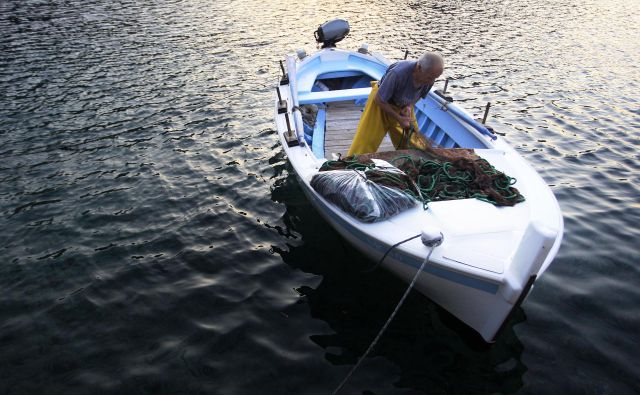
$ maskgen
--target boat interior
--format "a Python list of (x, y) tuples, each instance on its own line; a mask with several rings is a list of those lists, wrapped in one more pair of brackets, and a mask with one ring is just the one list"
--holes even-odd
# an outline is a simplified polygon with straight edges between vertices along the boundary
[[(304, 72), (310, 65), (300, 70), (298, 85), (299, 106), (317, 105), (317, 113), (315, 124), (304, 126), (306, 140), (317, 158), (333, 159), (346, 155), (355, 134), (366, 101), (371, 90), (371, 82), (379, 79), (386, 67), (373, 67), (369, 64), (363, 64), (358, 57), (359, 70), (330, 71), (322, 72), (322, 66), (329, 66), (316, 63), (315, 68), (321, 71), (314, 73)], [(488, 148), (484, 142), (476, 137), (444, 111), (441, 103), (430, 96), (416, 103), (415, 111), (417, 122), (421, 133), (443, 148)], [(377, 152), (391, 151), (395, 149), (387, 134)], [(347, 61), (353, 63), (354, 59), (350, 57)]]

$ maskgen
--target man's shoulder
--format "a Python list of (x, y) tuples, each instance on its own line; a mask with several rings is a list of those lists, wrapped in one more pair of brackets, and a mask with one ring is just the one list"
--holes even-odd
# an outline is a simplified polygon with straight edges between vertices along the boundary
[(387, 70), (387, 73), (392, 72), (398, 74), (405, 74), (411, 72), (415, 66), (416, 62), (411, 60), (402, 60), (391, 64)]
[[(403, 84), (411, 74), (416, 61), (404, 60), (393, 63), (389, 66), (386, 71), (380, 82), (381, 85), (385, 80), (392, 80), (393, 85), (399, 84)], [(392, 76), (391, 78), (387, 78), (388, 76)]]

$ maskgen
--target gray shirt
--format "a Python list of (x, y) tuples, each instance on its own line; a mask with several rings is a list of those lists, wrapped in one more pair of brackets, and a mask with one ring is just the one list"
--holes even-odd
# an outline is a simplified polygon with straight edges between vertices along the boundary
[(433, 84), (428, 84), (417, 87), (415, 87), (412, 74), (417, 62), (415, 61), (406, 60), (397, 62), (389, 66), (385, 74), (382, 78), (379, 84), (379, 89), (377, 94), (383, 101), (400, 107), (404, 107), (408, 105), (413, 105), (420, 98), (425, 98)]

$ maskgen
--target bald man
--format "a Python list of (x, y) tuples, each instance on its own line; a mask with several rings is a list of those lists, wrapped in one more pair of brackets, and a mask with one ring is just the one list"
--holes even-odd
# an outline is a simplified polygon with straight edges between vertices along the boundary
[[(356, 134), (347, 155), (351, 155), (376, 152), (384, 136), (388, 132), (396, 149), (400, 149), (403, 137), (403, 131), (409, 129), (412, 124), (417, 134), (419, 130), (413, 108), (418, 100), (426, 96), (437, 78), (442, 74), (444, 67), (444, 61), (441, 55), (436, 53), (426, 52), (417, 61), (407, 60), (394, 63), (389, 67), (379, 83), (375, 81), (371, 83), (372, 89), (358, 126)], [(426, 149), (426, 139), (415, 136), (410, 137), (409, 146)]]

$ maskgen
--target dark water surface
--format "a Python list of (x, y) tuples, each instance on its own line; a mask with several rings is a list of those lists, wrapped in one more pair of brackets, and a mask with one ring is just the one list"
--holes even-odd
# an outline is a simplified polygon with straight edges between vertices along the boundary
[(406, 287), (386, 272), (361, 273), (370, 263), (334, 233), (306, 201), (276, 140), (271, 105), (279, 58), (299, 47), (314, 50), (313, 29), (333, 16), (349, 19), (353, 33), (339, 46), (355, 49), (362, 41), (396, 59), (408, 48), (415, 54), (430, 48), (444, 53), (452, 94), (477, 116), (488, 99), (493, 103), (491, 121), (552, 186), (565, 214), (566, 236), (558, 256), (494, 346), (486, 346), (460, 323), (422, 296), (413, 293), (371, 356), (349, 382), (344, 393), (409, 394), (480, 393), (581, 393), (620, 394), (640, 392), (640, 273), (638, 248), (640, 233), (640, 67), (640, 3), (636, 1), (410, 1), (290, 2), (189, 0), (181, 1), (1, 0), (0, 13), (0, 393), (106, 393), (330, 393), (362, 354)]

